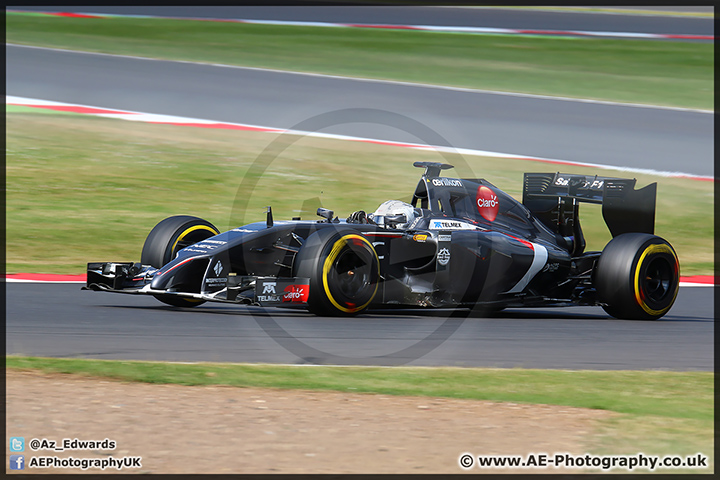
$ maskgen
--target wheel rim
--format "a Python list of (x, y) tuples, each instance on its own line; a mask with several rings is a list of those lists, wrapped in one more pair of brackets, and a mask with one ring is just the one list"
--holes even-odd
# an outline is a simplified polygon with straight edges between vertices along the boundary
[(652, 302), (659, 303), (667, 298), (672, 286), (674, 278), (674, 269), (668, 260), (663, 257), (656, 257), (650, 261), (646, 269), (642, 283), (642, 289), (645, 297)]
[(379, 263), (377, 256), (371, 244), (362, 236), (349, 233), (326, 245), (329, 251), (322, 265), (322, 284), (325, 300), (329, 303), (328, 307), (346, 314), (354, 314), (363, 310), (371, 303), (377, 292)]
[(330, 276), (331, 278), (331, 284), (336, 286), (343, 296), (353, 299), (363, 292), (366, 287), (371, 284), (370, 280), (371, 276), (372, 267), (370, 263), (355, 251), (351, 249), (347, 249), (339, 254), (332, 267)]

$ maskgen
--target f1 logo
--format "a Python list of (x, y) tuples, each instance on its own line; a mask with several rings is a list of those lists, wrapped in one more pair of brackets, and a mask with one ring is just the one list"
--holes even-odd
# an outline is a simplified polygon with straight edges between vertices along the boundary
[(24, 470), (24, 455), (11, 455), (10, 458), (10, 469), (13, 470)]

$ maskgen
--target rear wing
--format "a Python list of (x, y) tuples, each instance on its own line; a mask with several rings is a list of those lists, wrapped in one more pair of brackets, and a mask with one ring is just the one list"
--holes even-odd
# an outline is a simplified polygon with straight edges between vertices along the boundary
[(579, 226), (577, 215), (579, 202), (601, 204), (603, 218), (613, 237), (630, 232), (654, 234), (657, 182), (635, 190), (636, 179), (626, 179), (569, 174), (559, 173), (525, 173), (523, 185), (523, 204), (541, 221), (552, 230), (563, 235), (572, 234)]

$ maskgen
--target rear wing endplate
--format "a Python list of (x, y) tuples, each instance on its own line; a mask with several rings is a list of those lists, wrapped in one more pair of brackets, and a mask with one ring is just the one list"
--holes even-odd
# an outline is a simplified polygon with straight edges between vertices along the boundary
[(557, 232), (556, 214), (560, 216), (568, 203), (576, 206), (578, 202), (601, 204), (603, 217), (613, 237), (630, 232), (654, 234), (657, 182), (635, 190), (636, 179), (625, 179), (585, 175), (565, 174), (559, 173), (525, 173), (523, 185), (523, 203), (538, 219)]

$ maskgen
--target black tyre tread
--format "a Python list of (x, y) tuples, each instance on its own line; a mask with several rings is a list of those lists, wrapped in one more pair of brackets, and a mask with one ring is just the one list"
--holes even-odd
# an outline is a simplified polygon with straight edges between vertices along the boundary
[(216, 227), (209, 222), (198, 217), (183, 215), (179, 215), (166, 218), (156, 225), (151, 231), (146, 239), (142, 250), (141, 263), (145, 265), (150, 265), (156, 268), (160, 268), (173, 259), (171, 253), (167, 250), (171, 248), (175, 238), (183, 231), (192, 226), (201, 225), (209, 227), (217, 234), (219, 233)]
[(341, 235), (354, 230), (339, 228), (327, 228), (321, 229), (312, 234), (306, 239), (305, 243), (295, 259), (294, 266), (294, 276), (310, 278), (310, 293), (307, 305), (308, 311), (319, 316), (333, 316), (333, 313), (318, 294), (319, 288), (321, 288), (317, 273), (321, 250), (329, 239), (336, 235)]

